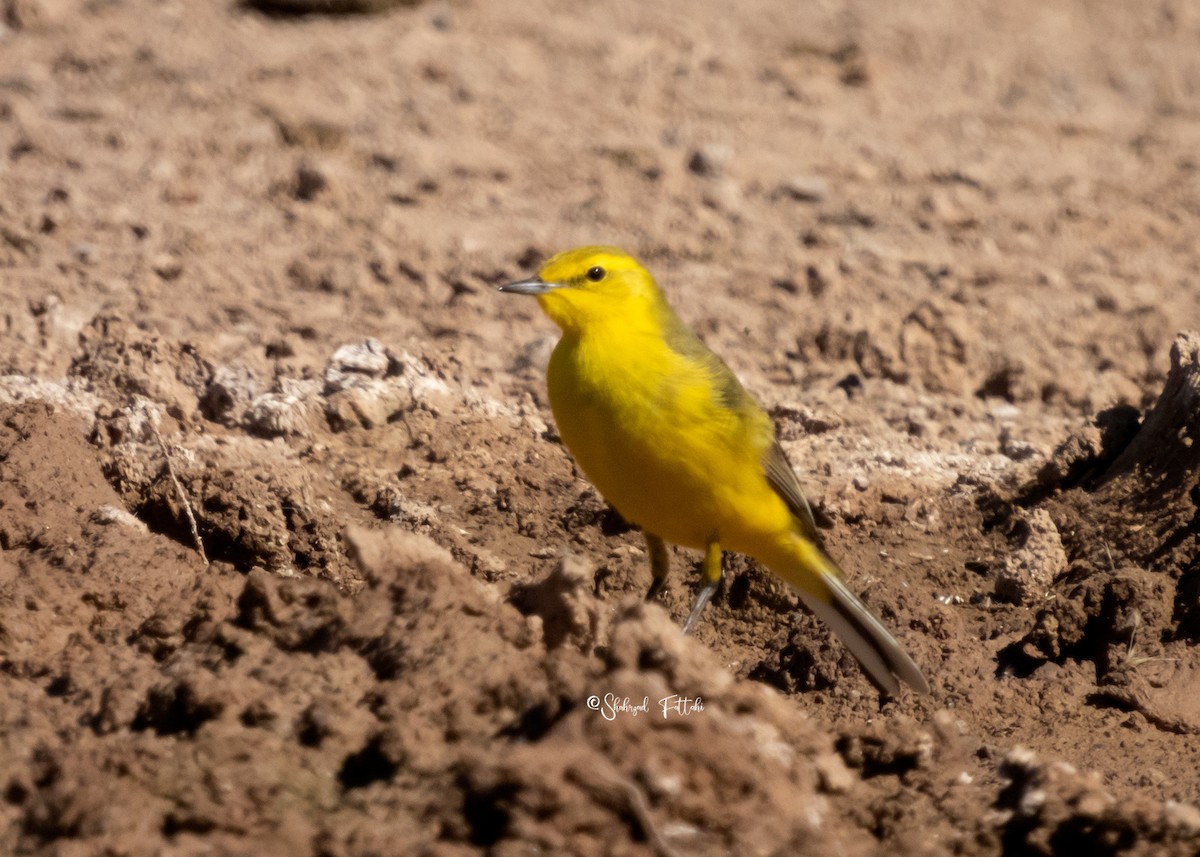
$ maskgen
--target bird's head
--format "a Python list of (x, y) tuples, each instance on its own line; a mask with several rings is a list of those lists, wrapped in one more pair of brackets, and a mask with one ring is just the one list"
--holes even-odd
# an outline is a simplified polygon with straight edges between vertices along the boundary
[(635, 258), (614, 247), (589, 246), (567, 251), (554, 256), (540, 269), (537, 277), (500, 286), (500, 292), (535, 295), (544, 312), (565, 331), (579, 332), (598, 324), (615, 321), (629, 323), (639, 319), (656, 320), (664, 305), (662, 294), (652, 276)]

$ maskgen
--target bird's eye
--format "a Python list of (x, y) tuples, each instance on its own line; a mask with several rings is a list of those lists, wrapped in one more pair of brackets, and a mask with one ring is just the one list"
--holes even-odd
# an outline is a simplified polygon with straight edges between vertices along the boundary
[(586, 273), (586, 277), (589, 281), (598, 282), (602, 280), (606, 275), (605, 269), (599, 266), (592, 266)]

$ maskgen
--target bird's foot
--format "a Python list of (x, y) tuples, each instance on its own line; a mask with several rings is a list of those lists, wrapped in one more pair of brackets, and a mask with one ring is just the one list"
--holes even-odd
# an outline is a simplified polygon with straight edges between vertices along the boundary
[(691, 633), (694, 626), (700, 615), (705, 607), (710, 601), (718, 586), (720, 581), (718, 580), (706, 583), (698, 594), (695, 604), (683, 628), (683, 632), (686, 636)]

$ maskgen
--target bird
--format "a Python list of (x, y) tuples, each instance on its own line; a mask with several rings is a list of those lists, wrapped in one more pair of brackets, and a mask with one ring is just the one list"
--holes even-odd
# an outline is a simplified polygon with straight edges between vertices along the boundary
[(722, 549), (750, 555), (795, 589), (806, 606), (836, 633), (880, 692), (896, 696), (903, 682), (923, 695), (931, 690), (919, 667), (851, 589), (837, 564), (828, 554), (793, 467), (778, 440), (773, 421), (722, 360), (692, 332), (670, 306), (653, 276), (636, 258), (613, 246), (585, 246), (553, 255), (534, 277), (498, 286), (502, 293), (535, 296), (542, 310), (562, 331), (547, 368), (548, 398), (560, 438), (586, 476), (615, 510), (644, 533), (652, 580), (645, 598), (653, 600), (667, 580), (670, 562), (667, 542), (703, 551), (701, 587), (683, 629), (689, 635), (722, 580)]

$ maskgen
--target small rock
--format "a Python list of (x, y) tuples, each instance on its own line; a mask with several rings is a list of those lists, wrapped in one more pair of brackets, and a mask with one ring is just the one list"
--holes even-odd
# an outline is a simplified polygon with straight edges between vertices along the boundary
[(29, 311), (33, 317), (46, 319), (48, 323), (54, 324), (60, 316), (63, 305), (61, 297), (53, 292), (39, 299), (30, 300)]
[(1032, 603), (1044, 594), (1057, 576), (1067, 569), (1067, 558), (1059, 533), (1049, 513), (1040, 508), (1021, 515), (1019, 521), (1023, 542), (1015, 552), (1005, 558), (1005, 567), (997, 576), (994, 594), (998, 601), (1019, 604)]
[(328, 188), (328, 182), (323, 172), (309, 163), (303, 163), (297, 168), (292, 191), (294, 197), (302, 201), (311, 201)]
[(271, 359), (284, 359), (296, 356), (296, 352), (292, 343), (287, 339), (283, 337), (279, 337), (268, 342), (264, 348), (265, 356)]
[(245, 410), (259, 393), (259, 380), (247, 366), (237, 363), (219, 366), (216, 368), (199, 403), (200, 411), (207, 419), (231, 426), (238, 424)]
[(815, 176), (794, 176), (779, 183), (775, 193), (779, 197), (788, 198), (796, 201), (814, 203), (823, 201), (828, 195), (829, 190), (827, 182), (822, 178)]
[(288, 435), (300, 437), (311, 436), (313, 413), (311, 404), (316, 390), (310, 389), (311, 382), (282, 379), (281, 389), (258, 396), (250, 404), (240, 422), (249, 432), (262, 437), (275, 437)]
[(151, 268), (159, 277), (165, 281), (172, 281), (178, 278), (181, 274), (183, 270), (183, 263), (178, 257), (165, 253), (156, 255), (151, 264)]
[(366, 379), (381, 379), (386, 376), (393, 361), (383, 344), (372, 338), (359, 343), (343, 345), (336, 350), (330, 358), (326, 366), (324, 376), (326, 396), (355, 385)]
[(110, 504), (105, 504), (96, 508), (90, 517), (91, 522), (102, 525), (118, 525), (125, 526), (142, 533), (149, 533), (146, 525), (127, 510)]
[(729, 178), (725, 178), (716, 182), (708, 188), (702, 196), (703, 203), (710, 208), (728, 215), (735, 215), (742, 206), (743, 198), (741, 189), (737, 182)]
[(302, 148), (331, 150), (340, 147), (349, 133), (344, 126), (322, 117), (311, 116), (299, 117), (275, 116), (276, 126), (281, 138), (287, 145)]
[(714, 177), (720, 175), (733, 154), (732, 149), (728, 146), (720, 144), (707, 144), (694, 150), (689, 158), (688, 165), (689, 170), (695, 174), (704, 177)]
[(819, 297), (825, 293), (834, 282), (834, 276), (831, 269), (827, 267), (824, 270), (816, 265), (808, 265), (805, 274), (808, 292), (814, 297)]

